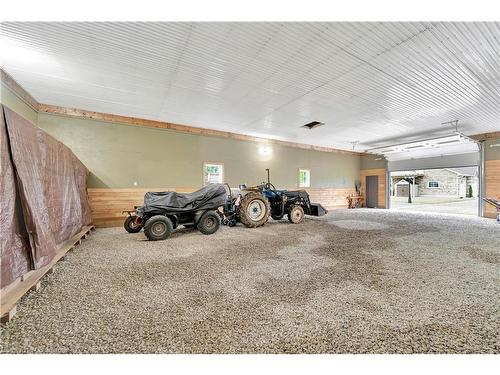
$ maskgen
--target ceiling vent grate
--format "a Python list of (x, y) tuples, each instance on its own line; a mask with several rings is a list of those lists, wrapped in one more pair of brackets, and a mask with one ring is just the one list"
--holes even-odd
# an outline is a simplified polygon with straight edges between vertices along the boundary
[(304, 125), (301, 126), (308, 129), (313, 129), (324, 125), (324, 123), (322, 122), (317, 121), (313, 121)]

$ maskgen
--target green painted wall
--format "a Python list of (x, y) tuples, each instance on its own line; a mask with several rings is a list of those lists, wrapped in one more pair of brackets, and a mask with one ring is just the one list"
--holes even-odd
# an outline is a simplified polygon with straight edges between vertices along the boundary
[(298, 168), (311, 169), (311, 187), (354, 187), (354, 181), (359, 179), (360, 156), (305, 150), (278, 145), (266, 145), (272, 151), (266, 155), (258, 151), (264, 146), (259, 143), (196, 135), (166, 130), (132, 126), (122, 124), (74, 118), (43, 113), (38, 113), (38, 126), (69, 146), (81, 161), (90, 169), (91, 173), (88, 183), (88, 187), (133, 188), (136, 181), (138, 187), (150, 188), (155, 187), (197, 187), (202, 185), (202, 161), (220, 162), (224, 164), (224, 180), (234, 187), (243, 182), (251, 185), (260, 183), (266, 179), (265, 169), (270, 167), (272, 180), (276, 186), (290, 188), (297, 187)]
[(362, 155), (360, 158), (360, 169), (364, 170), (375, 169), (385, 169), (387, 165), (387, 163), (384, 157), (383, 156), (373, 155)]
[[(196, 135), (179, 132), (61, 116), (36, 112), (2, 83), (0, 87), (0, 102), (15, 111), (70, 147), (80, 160), (92, 171), (88, 181), (88, 187), (133, 188), (136, 181), (138, 187), (150, 188), (159, 187), (197, 187), (202, 185), (202, 161), (220, 162), (224, 164), (224, 180), (234, 187), (244, 182), (250, 185), (258, 184), (266, 179), (265, 169), (270, 167), (272, 182), (278, 187), (293, 188), (297, 186), (299, 168), (311, 169), (311, 187), (354, 187), (354, 182), (359, 180), (360, 156), (305, 150), (279, 145), (268, 145), (251, 142)], [(261, 153), (262, 148), (267, 148), (268, 153)]]
[(32, 123), (37, 124), (38, 120), (38, 113), (10, 90), (10, 89), (1, 82), (0, 85), (0, 103), (8, 107), (14, 111), (32, 122)]

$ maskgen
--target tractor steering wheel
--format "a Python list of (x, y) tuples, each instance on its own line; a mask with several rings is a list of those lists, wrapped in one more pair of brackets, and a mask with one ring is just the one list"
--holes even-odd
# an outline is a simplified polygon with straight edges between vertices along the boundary
[(265, 184), (265, 188), (267, 189), (276, 191), (276, 190), (275, 186), (271, 183), (269, 183), (269, 182)]

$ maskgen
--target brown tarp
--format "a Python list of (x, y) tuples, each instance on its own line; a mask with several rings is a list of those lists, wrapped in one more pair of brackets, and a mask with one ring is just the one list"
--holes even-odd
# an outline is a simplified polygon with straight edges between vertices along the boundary
[(10, 149), (6, 129), (3, 107), (0, 110), (0, 255), (0, 266), (1, 278), (0, 282), (2, 287), (8, 285), (14, 280), (27, 272), (31, 269), (30, 248), (28, 237), (24, 224), (20, 199), (16, 190), (15, 174), (10, 155)]
[[(8, 108), (4, 107), (6, 127), (10, 149), (11, 162), (15, 171), (15, 179), (22, 209), (22, 214), (25, 230), (28, 234), (30, 244), (29, 251), (29, 256), (35, 269), (42, 267), (50, 262), (61, 244), (80, 231), (83, 226), (91, 224), (92, 220), (90, 207), (86, 190), (86, 181), (88, 170), (76, 157), (70, 149)], [(1, 195), (2, 202), (14, 193), (10, 191)], [(2, 248), (2, 272), (4, 258)], [(6, 286), (2, 274), (2, 286)], [(6, 254), (13, 251), (5, 249)], [(6, 234), (12, 236), (12, 232)]]

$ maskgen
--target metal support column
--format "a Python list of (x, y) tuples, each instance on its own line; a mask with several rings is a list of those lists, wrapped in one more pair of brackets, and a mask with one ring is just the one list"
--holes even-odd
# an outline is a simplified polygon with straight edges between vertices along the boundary
[(386, 160), (385, 165), (385, 191), (386, 209), (390, 209), (391, 207), (390, 195), (391, 187), (391, 183), (390, 172), (388, 168), (388, 163)]
[(484, 141), (480, 141), (482, 142), (478, 142), (479, 152), (479, 183), (478, 206), (478, 216), (483, 217), (484, 215), (484, 208), (483, 199), (485, 192), (485, 181), (484, 179), (485, 175), (484, 168), (485, 164), (484, 159)]

